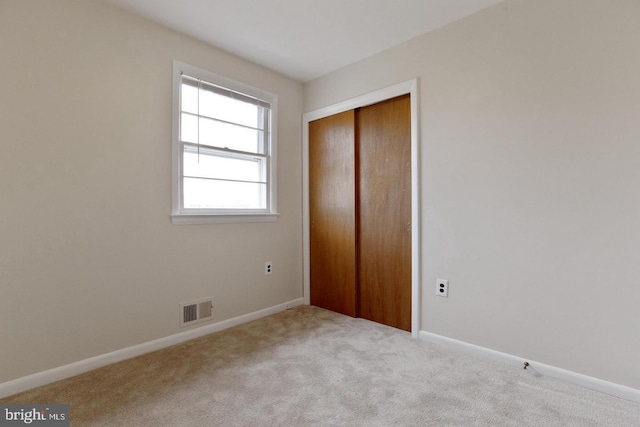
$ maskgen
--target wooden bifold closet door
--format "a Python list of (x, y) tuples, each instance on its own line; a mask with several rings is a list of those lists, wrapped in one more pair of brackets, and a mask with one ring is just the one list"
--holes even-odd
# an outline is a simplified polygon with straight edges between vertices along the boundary
[(311, 304), (355, 317), (360, 317), (409, 331), (411, 327), (411, 175), (410, 98), (406, 95), (369, 106), (313, 121), (309, 125), (310, 258)]

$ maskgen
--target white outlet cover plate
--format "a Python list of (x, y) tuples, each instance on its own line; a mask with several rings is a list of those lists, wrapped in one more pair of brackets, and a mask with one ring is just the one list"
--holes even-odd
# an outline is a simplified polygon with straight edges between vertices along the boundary
[(442, 279), (437, 279), (437, 283), (436, 294), (441, 297), (448, 297), (448, 280)]

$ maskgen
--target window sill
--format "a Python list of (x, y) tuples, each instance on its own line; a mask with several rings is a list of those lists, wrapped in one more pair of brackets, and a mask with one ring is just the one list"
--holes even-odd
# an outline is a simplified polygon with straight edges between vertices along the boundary
[(277, 213), (269, 213), (267, 214), (225, 214), (213, 215), (191, 214), (175, 214), (171, 215), (171, 221), (173, 225), (206, 224), (229, 223), (250, 223), (273, 222), (277, 221), (279, 214)]

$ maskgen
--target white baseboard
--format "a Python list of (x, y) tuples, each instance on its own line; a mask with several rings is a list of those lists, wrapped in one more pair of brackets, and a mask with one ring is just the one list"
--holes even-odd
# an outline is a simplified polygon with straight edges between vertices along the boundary
[(303, 298), (291, 301), (254, 312), (211, 324), (192, 329), (169, 336), (111, 352), (20, 378), (0, 384), (0, 398), (8, 396), (40, 386), (87, 372), (98, 368), (107, 365), (155, 351), (190, 340), (209, 334), (217, 332), (295, 307), (303, 304)]
[(529, 359), (512, 355), (443, 336), (424, 331), (419, 331), (419, 339), (466, 352), (480, 358), (523, 368), (525, 361), (529, 363), (532, 370), (542, 375), (546, 376), (577, 385), (634, 402), (640, 403), (640, 390), (588, 376), (546, 364), (533, 361)]

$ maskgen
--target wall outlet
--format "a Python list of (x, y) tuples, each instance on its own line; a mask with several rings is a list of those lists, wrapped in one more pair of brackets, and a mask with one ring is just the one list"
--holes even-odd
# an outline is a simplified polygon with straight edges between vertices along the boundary
[(270, 262), (265, 262), (265, 267), (264, 274), (267, 275), (271, 275), (273, 271), (273, 267), (272, 262), (268, 261)]
[(448, 297), (448, 287), (449, 285), (448, 280), (441, 279), (437, 279), (437, 287), (436, 292), (438, 296), (444, 297)]

